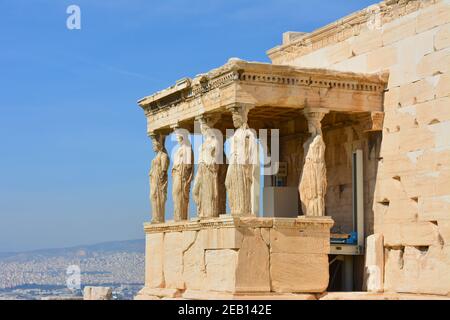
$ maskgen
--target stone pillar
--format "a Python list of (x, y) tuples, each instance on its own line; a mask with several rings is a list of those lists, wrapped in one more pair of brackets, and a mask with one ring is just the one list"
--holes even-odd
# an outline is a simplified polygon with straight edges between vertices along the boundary
[(220, 165), (222, 162), (221, 157), (223, 157), (223, 139), (221, 141), (217, 131), (213, 127), (218, 118), (202, 116), (197, 118), (200, 123), (201, 132), (203, 136), (203, 143), (200, 147), (199, 154), (198, 168), (194, 183), (193, 192), (193, 197), (197, 207), (198, 218), (206, 218), (219, 217), (221, 200), (220, 197), (220, 188), (219, 184), (220, 174)]
[(153, 133), (149, 135), (152, 139), (153, 149), (156, 155), (152, 161), (151, 168), (149, 175), (150, 179), (150, 197), (152, 212), (152, 223), (165, 223), (165, 205), (167, 198), (167, 192), (168, 176), (167, 174), (170, 160), (165, 147), (165, 135), (158, 133)]
[(236, 130), (230, 140), (230, 149), (229, 164), (225, 184), (227, 192), (231, 214), (236, 216), (259, 215), (259, 153), (257, 137), (255, 132), (249, 128), (247, 121), (250, 107), (243, 105), (233, 105), (230, 109), (233, 119), (233, 123)]
[(308, 131), (312, 134), (304, 144), (304, 158), (303, 167), (300, 180), (299, 190), (303, 213), (307, 216), (325, 216), (325, 198), (327, 186), (327, 182), (325, 156), (325, 145), (322, 134), (321, 122), (328, 110), (320, 108), (307, 108), (303, 111), (308, 123)]
[(370, 292), (377, 292), (375, 293), (383, 292), (384, 286), (384, 243), (382, 234), (374, 234), (367, 237), (366, 242), (365, 272), (365, 280), (363, 288)]
[(178, 143), (178, 147), (174, 153), (172, 173), (172, 194), (174, 211), (173, 216), (175, 221), (179, 221), (188, 220), (189, 199), (191, 183), (193, 175), (194, 161), (194, 155), (189, 139), (189, 132), (176, 126), (172, 126)]
[(222, 141), (222, 157), (223, 161), (222, 162), (219, 166), (219, 214), (221, 215), (225, 215), (226, 213), (226, 189), (225, 184), (228, 166), (228, 161), (225, 153), (224, 142), (226, 141)]

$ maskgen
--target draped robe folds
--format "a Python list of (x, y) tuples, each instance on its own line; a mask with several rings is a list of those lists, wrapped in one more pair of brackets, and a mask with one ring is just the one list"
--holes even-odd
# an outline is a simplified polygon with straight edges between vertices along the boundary
[(246, 124), (238, 129), (231, 138), (230, 145), (230, 151), (229, 164), (225, 183), (232, 215), (251, 215), (255, 213), (254, 203), (253, 205), (255, 179), (258, 175), (259, 161), (257, 139), (255, 134)]
[(192, 149), (189, 145), (181, 144), (175, 153), (172, 171), (172, 193), (174, 209), (174, 220), (177, 221), (188, 220), (188, 211), (190, 187), (193, 174), (193, 161), (194, 157)]
[(325, 204), (324, 200), (327, 187), (325, 156), (325, 144), (321, 135), (317, 135), (312, 140), (308, 140), (305, 144), (305, 152), (306, 154), (299, 187), (300, 196), (302, 204), (303, 213), (308, 216), (325, 216)]
[(149, 174), (150, 178), (150, 196), (152, 211), (152, 223), (161, 223), (165, 221), (165, 205), (167, 197), (167, 190), (168, 178), (167, 174), (169, 163), (169, 157), (165, 151), (159, 151), (156, 155), (152, 162), (151, 169)]
[(197, 206), (198, 218), (205, 218), (218, 217), (220, 213), (219, 174), (219, 163), (217, 160), (217, 154), (220, 150), (218, 141), (215, 137), (209, 136), (201, 146), (200, 149), (198, 170), (194, 182), (193, 197)]

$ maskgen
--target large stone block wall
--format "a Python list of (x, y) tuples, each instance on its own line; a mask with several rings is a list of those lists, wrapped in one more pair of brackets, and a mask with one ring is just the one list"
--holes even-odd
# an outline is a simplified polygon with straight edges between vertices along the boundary
[(379, 21), (375, 20), (348, 28), (343, 24), (336, 27), (335, 35), (321, 40), (316, 40), (300, 49), (271, 56), (274, 64), (286, 64), (304, 67), (327, 68), (338, 70), (369, 73), (389, 71), (389, 81), (384, 103), (385, 119), (375, 189), (374, 214), (375, 232), (384, 235), (385, 259), (384, 290), (409, 293), (450, 294), (450, 99), (450, 0), (410, 1), (387, 1), (380, 4), (382, 9)]
[(333, 223), (332, 219), (326, 217), (322, 218), (236, 218), (227, 216), (219, 219), (208, 221), (151, 225), (146, 226), (146, 254), (145, 287), (138, 295), (137, 299), (158, 298), (184, 298), (207, 299), (213, 294), (248, 294), (322, 293), (327, 289), (329, 278), (328, 261), (330, 229)]

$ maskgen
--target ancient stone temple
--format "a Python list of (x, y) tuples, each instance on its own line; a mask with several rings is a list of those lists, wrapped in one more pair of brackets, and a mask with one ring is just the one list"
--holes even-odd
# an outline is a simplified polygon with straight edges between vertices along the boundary
[[(190, 299), (231, 298), (325, 298), (333, 291), (364, 291), (385, 297), (397, 294), (448, 295), (450, 291), (450, 73), (450, 0), (409, 1), (389, 0), (355, 13), (311, 33), (288, 32), (283, 35), (283, 43), (267, 52), (273, 63), (249, 62), (233, 58), (221, 67), (195, 77), (179, 80), (171, 87), (139, 100), (139, 106), (146, 112), (148, 136), (152, 138), (155, 157), (151, 164), (150, 178), (151, 222), (144, 224), (146, 239), (146, 284), (136, 299), (182, 298)], [(178, 145), (174, 160), (170, 158), (165, 145), (166, 136), (176, 134)], [(203, 138), (198, 155), (194, 156), (188, 137), (195, 133)], [(174, 211), (169, 221), (165, 207), (168, 192), (172, 192)], [(196, 215), (188, 214), (189, 202), (196, 204)], [(173, 180), (172, 190), (168, 190), (168, 178)]]

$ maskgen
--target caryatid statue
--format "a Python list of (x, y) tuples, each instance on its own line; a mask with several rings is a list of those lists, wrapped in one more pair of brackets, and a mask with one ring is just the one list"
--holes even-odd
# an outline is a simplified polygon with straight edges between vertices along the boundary
[(322, 136), (321, 121), (325, 115), (326, 111), (316, 110), (305, 110), (304, 113), (308, 121), (308, 129), (312, 136), (304, 143), (304, 162), (300, 180), (299, 190), (302, 208), (303, 213), (307, 216), (325, 216), (325, 198), (327, 187), (327, 173), (325, 159), (325, 144)]
[(230, 148), (229, 163), (225, 183), (230, 207), (232, 215), (244, 216), (251, 215), (258, 215), (259, 203), (259, 158), (257, 137), (255, 132), (249, 128), (247, 122), (249, 107), (245, 106), (235, 106), (231, 108), (233, 123), (236, 130), (230, 140)]
[(174, 209), (174, 220), (177, 221), (188, 220), (188, 212), (190, 188), (193, 175), (193, 166), (194, 157), (192, 148), (188, 136), (189, 132), (182, 129), (175, 129), (175, 136), (179, 146), (178, 147), (173, 157), (172, 178), (172, 193)]
[(193, 197), (197, 207), (198, 218), (207, 218), (218, 217), (220, 213), (220, 193), (219, 178), (220, 171), (220, 167), (223, 157), (223, 142), (218, 136), (217, 132), (212, 128), (216, 120), (215, 118), (201, 117), (200, 119), (200, 127), (203, 138), (203, 144), (200, 146), (197, 173), (194, 182), (193, 193)]
[(155, 133), (150, 136), (152, 140), (153, 149), (156, 154), (152, 161), (150, 173), (149, 172), (150, 180), (150, 196), (152, 212), (152, 223), (165, 223), (165, 205), (167, 197), (168, 172), (169, 162), (170, 162), (169, 157), (165, 148), (165, 135)]

